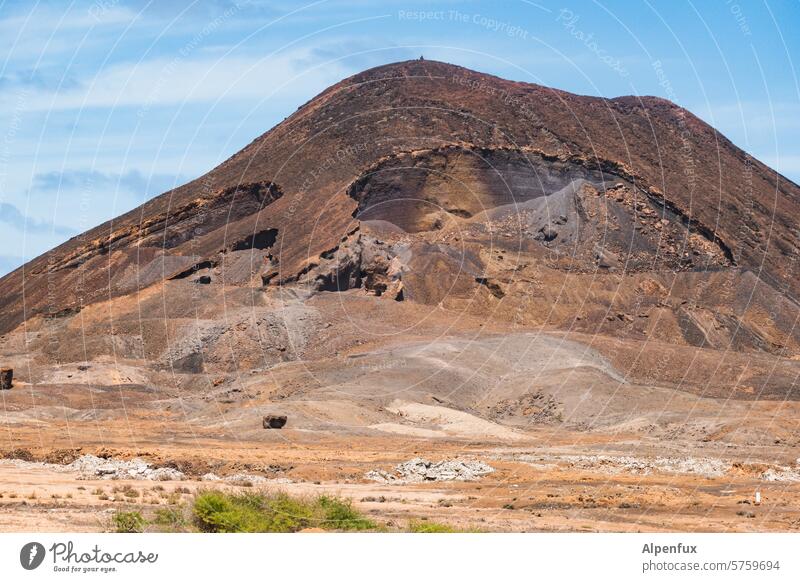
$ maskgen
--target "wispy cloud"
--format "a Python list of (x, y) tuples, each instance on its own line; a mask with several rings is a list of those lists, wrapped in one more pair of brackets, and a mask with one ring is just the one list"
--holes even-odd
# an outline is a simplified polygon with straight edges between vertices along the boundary
[[(128, 106), (150, 107), (198, 102), (213, 102), (223, 99), (261, 99), (283, 85), (282, 93), (307, 93), (332, 83), (340, 78), (345, 65), (330, 67), (311, 76), (298, 76), (297, 64), (305, 59), (317, 60), (307, 50), (269, 57), (255, 57), (207, 56), (211, 58), (180, 59), (158, 58), (145, 61), (119, 64), (104, 69), (91, 79), (83, 79), (80, 85), (56, 91), (40, 91), (31, 95), (26, 102), (27, 111), (94, 108), (108, 108)], [(12, 106), (13, 95), (0, 96), (0, 106)]]
[(74, 90), (80, 88), (80, 84), (78, 80), (71, 76), (64, 75), (62, 71), (54, 69), (40, 69), (36, 70), (30, 69), (18, 70), (0, 77), (0, 89), (7, 89), (13, 87), (35, 90), (52, 91), (60, 88), (64, 90)]
[(166, 174), (145, 174), (135, 169), (122, 173), (108, 173), (92, 170), (80, 170), (54, 171), (36, 174), (33, 181), (33, 192), (76, 191), (84, 189), (101, 190), (106, 189), (114, 191), (123, 190), (141, 196), (150, 196), (162, 193), (186, 182), (186, 177)]
[(73, 4), (68, 8), (56, 5), (40, 4), (33, 6), (22, 4), (23, 9), (16, 14), (4, 17), (0, 22), (0, 30), (10, 35), (22, 29), (28, 33), (41, 32), (47, 32), (51, 34), (56, 30), (64, 31), (71, 30), (84, 31), (89, 28), (100, 25), (120, 25), (129, 23), (137, 17), (137, 11), (130, 9), (118, 2), (85, 2), (81, 4)]
[(418, 57), (420, 53), (418, 49), (384, 43), (378, 47), (372, 38), (344, 37), (320, 44), (295, 60), (298, 70), (316, 65), (322, 62), (337, 62), (338, 66), (354, 72), (359, 71), (388, 62), (406, 60)]
[(27, 232), (37, 234), (54, 234), (60, 236), (71, 236), (78, 233), (74, 229), (47, 222), (29, 217), (24, 214), (14, 205), (7, 203), (0, 203), (0, 223), (7, 225), (21, 232)]

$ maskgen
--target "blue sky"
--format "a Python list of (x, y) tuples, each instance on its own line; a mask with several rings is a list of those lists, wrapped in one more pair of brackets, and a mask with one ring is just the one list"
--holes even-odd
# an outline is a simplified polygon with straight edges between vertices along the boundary
[(450, 62), (511, 79), (538, 83), (578, 93), (610, 97), (628, 94), (662, 96), (692, 110), (748, 152), (800, 183), (800, 85), (795, 57), (800, 57), (800, 1), (719, 0), (617, 2), (522, 0), (460, 2), (335, 0), (310, 3), (275, 0), (185, 2), (96, 0), (92, 2), (1, 2), (0, 12), (0, 275), (72, 236), (207, 171), (269, 129), (330, 84), (365, 68), (418, 56)]

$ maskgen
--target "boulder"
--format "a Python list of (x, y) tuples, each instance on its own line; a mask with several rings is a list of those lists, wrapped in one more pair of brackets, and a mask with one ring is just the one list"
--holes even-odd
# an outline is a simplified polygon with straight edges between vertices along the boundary
[(550, 225), (546, 225), (540, 228), (534, 239), (546, 242), (550, 242), (556, 239), (558, 235), (558, 231)]
[(263, 417), (263, 429), (280, 429), (284, 427), (287, 421), (287, 415), (267, 415)]
[(13, 384), (13, 369), (4, 367), (0, 369), (0, 389), (7, 390), (11, 389)]

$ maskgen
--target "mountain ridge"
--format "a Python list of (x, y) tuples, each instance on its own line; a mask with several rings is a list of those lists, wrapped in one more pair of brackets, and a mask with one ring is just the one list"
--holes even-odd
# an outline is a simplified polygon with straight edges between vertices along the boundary
[[(797, 229), (790, 222), (800, 209), (800, 188), (732, 144), (728, 139), (691, 113), (662, 98), (622, 96), (611, 99), (575, 95), (537, 85), (505, 80), (446, 63), (417, 60), (383, 65), (341, 80), (299, 108), (296, 112), (206, 174), (74, 238), (0, 279), (0, 330), (7, 332), (32, 316), (52, 317), (67, 310), (136, 291), (167, 278), (250, 236), (277, 228), (273, 257), (280, 274), (269, 279), (274, 283), (295, 281), (319, 255), (338, 245), (352, 228), (357, 205), (346, 191), (381, 160), (410, 152), (452, 147), (495, 150), (514, 149), (569, 164), (578, 163), (607, 173), (609, 183), (621, 177), (668, 206), (726, 248), (732, 263), (757, 272), (784, 293), (798, 294), (793, 257), (798, 255)], [(135, 285), (115, 285), (115, 280), (130, 268), (144, 269), (155, 260), (175, 265), (163, 268), (163, 277), (140, 278)]]

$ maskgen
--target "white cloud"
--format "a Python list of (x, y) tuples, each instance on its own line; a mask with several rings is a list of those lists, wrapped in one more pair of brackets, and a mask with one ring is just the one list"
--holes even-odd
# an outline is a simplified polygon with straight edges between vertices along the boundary
[(51, 221), (49, 222), (33, 218), (22, 213), (17, 207), (12, 204), (6, 203), (0, 203), (0, 224), (8, 226), (20, 232), (29, 232), (39, 234), (46, 234), (51, 233), (60, 236), (69, 236), (77, 233), (74, 229), (56, 224)]
[[(276, 91), (282, 96), (289, 94), (304, 95), (321, 89), (340, 79), (344, 72), (343, 68), (335, 65), (307, 74), (298, 74), (297, 62), (308, 55), (306, 51), (266, 58), (234, 57), (183, 59), (159, 59), (114, 65), (101, 71), (92, 80), (84, 80), (81, 86), (53, 93), (40, 91), (29, 96), (25, 104), (28, 111), (139, 106), (145, 110), (152, 107), (190, 102), (211, 102), (223, 99), (261, 99)], [(0, 96), (0, 103), (4, 108), (13, 105), (12, 95)]]
[(28, 12), (0, 19), (0, 31), (10, 35), (18, 31), (22, 28), (26, 34), (43, 33), (51, 34), (55, 31), (64, 31), (72, 29), (83, 31), (89, 28), (101, 25), (117, 25), (130, 23), (137, 17), (137, 13), (122, 5), (117, 2), (99, 1), (82, 5), (72, 5), (70, 10), (65, 11), (64, 7), (52, 6), (40, 4)]

